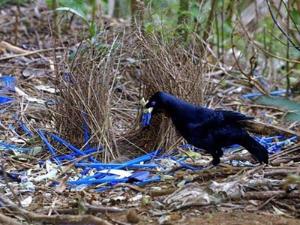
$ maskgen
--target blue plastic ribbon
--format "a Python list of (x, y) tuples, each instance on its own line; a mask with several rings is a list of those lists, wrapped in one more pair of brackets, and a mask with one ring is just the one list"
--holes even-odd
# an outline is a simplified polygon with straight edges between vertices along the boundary
[(149, 112), (145, 112), (147, 113), (143, 113), (142, 116), (141, 121), (142, 127), (145, 127), (150, 125), (151, 123), (152, 114)]

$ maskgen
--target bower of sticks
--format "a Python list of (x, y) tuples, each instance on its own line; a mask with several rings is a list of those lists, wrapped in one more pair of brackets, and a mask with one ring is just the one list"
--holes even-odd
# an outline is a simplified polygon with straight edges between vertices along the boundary
[[(263, 64), (258, 59), (262, 57), (258, 51), (240, 58), (235, 51), (229, 52), (221, 59), (214, 53), (209, 44), (196, 34), (189, 36), (188, 44), (183, 44), (180, 37), (166, 41), (158, 34), (144, 32), (138, 24), (102, 17), (103, 30), (91, 40), (87, 38), (82, 21), (77, 18), (61, 17), (60, 30), (52, 24), (53, 14), (43, 5), (27, 4), (18, 8), (12, 6), (0, 9), (0, 107), (1, 113), (0, 128), (0, 221), (4, 224), (197, 224), (254, 224), (299, 224), (300, 208), (300, 168), (299, 122), (283, 119), (293, 110), (264, 104), (263, 96), (271, 96), (271, 79), (262, 81), (253, 74), (258, 64)], [(150, 126), (142, 127), (141, 120), (143, 111), (142, 98), (146, 100), (157, 91), (165, 91), (191, 103), (215, 109), (234, 110), (256, 118), (246, 123), (248, 131), (268, 147), (270, 160), (269, 165), (260, 165), (241, 147), (235, 146), (225, 149), (220, 166), (210, 167), (211, 156), (187, 144), (175, 129), (170, 119), (163, 114), (153, 115)], [(284, 99), (285, 92), (276, 91), (272, 98)], [(18, 23), (10, 22), (18, 10)]]

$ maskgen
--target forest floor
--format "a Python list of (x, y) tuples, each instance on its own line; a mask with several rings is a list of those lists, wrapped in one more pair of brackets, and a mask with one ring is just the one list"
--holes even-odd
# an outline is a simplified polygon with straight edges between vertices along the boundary
[[(140, 187), (128, 184), (118, 186), (106, 192), (96, 193), (87, 191), (68, 191), (63, 180), (59, 188), (52, 188), (50, 182), (36, 183), (34, 194), (28, 194), (29, 186), (22, 186), (15, 182), (8, 182), (5, 178), (0, 182), (3, 189), (3, 195), (16, 202), (21, 201), (17, 206), (12, 203), (6, 202), (7, 206), (0, 209), (2, 213), (9, 217), (18, 219), (22, 222), (26, 218), (37, 223), (44, 220), (51, 224), (61, 224), (61, 220), (50, 216), (63, 215), (80, 215), (84, 212), (89, 212), (112, 224), (196, 224), (250, 225), (254, 224), (269, 225), (300, 224), (300, 220), (296, 219), (300, 213), (299, 191), (286, 191), (284, 187), (284, 178), (291, 173), (299, 173), (299, 156), (288, 155), (299, 150), (299, 144), (293, 143), (292, 148), (286, 148), (281, 154), (286, 157), (279, 160), (276, 156), (272, 158), (272, 164), (268, 167), (259, 166), (255, 168), (246, 169), (241, 167), (228, 165), (221, 165), (208, 171), (193, 172), (187, 171), (179, 171), (171, 181), (167, 180)], [(1, 117), (1, 127), (0, 140), (16, 144), (21, 144), (26, 147), (27, 142), (11, 130), (10, 124), (16, 125), (15, 115), (27, 115), (35, 120), (32, 126), (44, 128), (53, 124), (52, 118), (45, 103), (52, 104), (48, 100), (53, 98), (55, 83), (55, 75), (54, 62), (63, 58), (53, 58), (53, 52), (64, 54), (60, 48), (67, 48), (77, 46), (76, 40), (82, 38), (83, 31), (82, 24), (62, 24), (62, 35), (57, 43), (52, 35), (50, 14), (47, 8), (30, 6), (21, 7), (19, 14), (16, 6), (8, 6), (0, 10), (0, 74), (16, 76), (18, 89), (17, 94), (10, 94), (18, 100), (4, 108)], [(49, 153), (36, 148), (38, 155), (6, 156), (2, 162), (6, 170), (15, 169), (32, 169), (33, 175), (38, 169), (39, 159), (49, 157)], [(220, 203), (214, 200), (217, 195), (211, 195), (209, 191), (195, 189), (191, 192), (183, 193), (179, 191), (185, 191), (180, 184), (184, 180), (190, 180), (190, 176), (200, 186), (210, 187), (211, 191), (217, 190), (211, 187), (208, 181), (213, 180), (224, 186), (228, 183), (237, 190), (232, 194), (227, 189), (223, 190), (232, 200)], [(251, 180), (263, 182), (253, 187)], [(172, 194), (183, 195), (182, 199), (176, 199)], [(24, 101), (29, 101), (26, 107), (20, 104)], [(34, 212), (45, 217), (29, 214)], [(19, 23), (15, 22), (17, 12)], [(22, 205), (26, 212), (21, 210), (19, 205)], [(239, 177), (233, 182), (231, 177)], [(203, 195), (208, 195), (207, 199), (203, 199)], [(71, 217), (66, 223), (72, 223)], [(245, 184), (246, 189), (239, 188)], [(40, 52), (36, 49), (47, 49)], [(0, 222), (6, 220), (0, 217)], [(237, 196), (241, 192), (243, 197)], [(168, 196), (169, 202), (164, 198)], [(4, 200), (0, 199), (1, 205)], [(123, 186), (127, 188), (124, 192)]]

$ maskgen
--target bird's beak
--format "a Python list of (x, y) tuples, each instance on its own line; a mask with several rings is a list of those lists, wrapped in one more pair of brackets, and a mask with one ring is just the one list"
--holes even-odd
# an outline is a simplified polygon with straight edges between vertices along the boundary
[(140, 103), (144, 108), (148, 102), (148, 99), (146, 102), (144, 98), (143, 97), (140, 101)]
[(143, 113), (152, 113), (152, 112), (154, 108), (152, 107), (148, 108), (144, 108), (143, 110)]
[(143, 108), (144, 106), (143, 113), (152, 113), (152, 112), (154, 108), (153, 107), (145, 108), (145, 107), (148, 102), (148, 99), (146, 102), (144, 98), (143, 97), (140, 101), (140, 103), (142, 106)]

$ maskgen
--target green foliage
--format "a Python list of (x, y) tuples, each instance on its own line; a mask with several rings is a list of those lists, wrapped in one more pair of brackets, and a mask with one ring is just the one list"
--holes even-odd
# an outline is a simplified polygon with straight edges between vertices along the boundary
[(2, 7), (9, 4), (12, 5), (19, 5), (17, 4), (22, 5), (30, 2), (30, 0), (0, 0), (0, 7)]
[[(91, 39), (96, 36), (97, 32), (97, 27), (96, 27), (94, 19), (92, 15), (95, 10), (96, 6), (96, 4), (95, 0), (84, 1), (80, 0), (56, 0), (58, 6), (55, 11), (62, 12), (71, 13), (81, 18), (88, 26), (89, 33)], [(54, 4), (54, 0), (45, 0), (49, 7), (50, 7)]]

